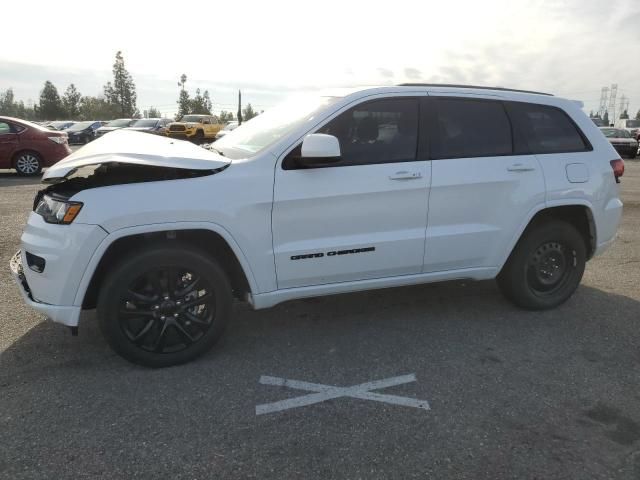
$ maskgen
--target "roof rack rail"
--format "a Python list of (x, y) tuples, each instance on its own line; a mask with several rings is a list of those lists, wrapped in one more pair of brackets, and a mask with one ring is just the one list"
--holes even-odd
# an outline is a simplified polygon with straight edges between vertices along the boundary
[(447, 84), (414, 83), (401, 83), (396, 86), (421, 87), (433, 87), (456, 88), (481, 89), (482, 90), (493, 90), (513, 92), (535, 94), (553, 96), (553, 94), (541, 92), (508, 88), (471, 85)]

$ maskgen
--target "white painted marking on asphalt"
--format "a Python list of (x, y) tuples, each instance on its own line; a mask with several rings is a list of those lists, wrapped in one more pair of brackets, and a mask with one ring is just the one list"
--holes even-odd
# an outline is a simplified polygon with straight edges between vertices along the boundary
[(334, 398), (348, 397), (381, 402), (397, 405), (429, 410), (430, 406), (427, 401), (406, 397), (376, 393), (372, 391), (417, 381), (414, 373), (395, 377), (368, 382), (348, 387), (341, 387), (314, 383), (269, 376), (261, 376), (259, 382), (264, 385), (280, 386), (298, 390), (314, 392), (304, 395), (276, 402), (258, 405), (255, 407), (256, 415), (266, 414), (320, 403)]

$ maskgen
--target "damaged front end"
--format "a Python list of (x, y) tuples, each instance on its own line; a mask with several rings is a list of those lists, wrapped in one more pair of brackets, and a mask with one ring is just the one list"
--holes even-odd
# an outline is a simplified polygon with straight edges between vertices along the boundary
[(84, 190), (115, 185), (195, 178), (216, 174), (226, 169), (229, 164), (213, 169), (207, 170), (131, 164), (115, 162), (87, 166), (76, 169), (65, 177), (56, 178), (57, 182), (49, 185), (37, 193), (32, 207), (35, 211), (45, 195), (65, 200)]
[(34, 211), (45, 194), (66, 199), (83, 190), (115, 185), (185, 179), (216, 174), (227, 168), (231, 161), (221, 155), (188, 142), (133, 131), (119, 130), (110, 133), (81, 148), (47, 170), (43, 176), (43, 183), (51, 185), (39, 192), (34, 201)]

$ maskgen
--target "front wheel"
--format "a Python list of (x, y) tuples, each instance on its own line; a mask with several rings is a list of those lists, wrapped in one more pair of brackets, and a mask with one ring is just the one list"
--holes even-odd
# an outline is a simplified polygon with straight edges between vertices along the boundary
[(98, 317), (101, 329), (107, 341), (116, 352), (131, 362), (154, 368), (172, 366), (190, 361), (208, 351), (222, 335), (230, 317), (232, 308), (232, 290), (227, 276), (217, 262), (202, 252), (183, 245), (161, 246), (133, 252), (109, 273), (101, 289), (97, 305)]
[(554, 220), (544, 223), (540, 223), (529, 228), (520, 240), (497, 278), (498, 284), (504, 295), (515, 304), (526, 309), (539, 310), (552, 308), (565, 302), (576, 290), (584, 273), (586, 258), (586, 247), (584, 239), (574, 226), (562, 221)]

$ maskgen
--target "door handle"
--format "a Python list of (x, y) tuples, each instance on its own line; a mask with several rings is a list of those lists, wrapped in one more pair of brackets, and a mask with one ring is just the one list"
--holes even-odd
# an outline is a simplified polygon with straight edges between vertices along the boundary
[(508, 171), (517, 172), (524, 172), (531, 171), (535, 170), (535, 168), (531, 166), (520, 163), (518, 163), (512, 165), (508, 167), (507, 168)]
[(389, 176), (389, 179), (394, 180), (405, 180), (418, 179), (422, 177), (422, 174), (419, 172), (399, 171), (394, 174)]

